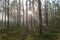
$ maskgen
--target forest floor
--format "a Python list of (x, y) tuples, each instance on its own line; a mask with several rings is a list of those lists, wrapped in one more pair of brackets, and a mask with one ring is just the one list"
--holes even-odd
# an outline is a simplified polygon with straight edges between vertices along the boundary
[(55, 26), (51, 26), (51, 25), (47, 27), (44, 25), (42, 31), (43, 29), (43, 34), (41, 35), (38, 30), (38, 29), (35, 28), (30, 31), (28, 31), (27, 32), (26, 27), (22, 27), (14, 28), (15, 29), (11, 28), (9, 30), (4, 27), (1, 27), (0, 30), (0, 40), (60, 40), (60, 27)]

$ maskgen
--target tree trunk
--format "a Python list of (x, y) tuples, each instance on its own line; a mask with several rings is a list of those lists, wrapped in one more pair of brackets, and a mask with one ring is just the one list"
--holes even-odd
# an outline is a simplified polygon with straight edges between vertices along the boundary
[[(35, 14), (34, 7), (34, 0), (32, 2), (33, 14)], [(35, 27), (35, 22), (34, 15), (33, 16), (33, 24)]]
[(40, 30), (40, 34), (42, 34), (42, 18), (41, 7), (41, 0), (38, 0), (38, 7), (39, 19), (39, 24)]
[(6, 28), (6, 0), (5, 1), (5, 24), (4, 24)]
[(23, 5), (22, 3), (23, 7), (23, 27), (24, 25), (24, 4), (23, 0), (22, 1)]
[(3, 13), (2, 16), (2, 26), (4, 26), (3, 19)]
[(27, 2), (29, 0), (26, 0), (26, 20), (27, 32), (28, 30), (28, 16), (27, 9), (28, 11), (27, 5), (28, 7)]
[(21, 8), (20, 4), (20, 0), (19, 1), (19, 8), (17, 4), (17, 24), (20, 28), (21, 24), (20, 25), (21, 22), (21, 17), (20, 10), (21, 10), (20, 6)]
[[(33, 14), (29, 15), (30, 22), (30, 26), (32, 29), (32, 15)], [(33, 12), (30, 10), (32, 9), (31, 6), (31, 0), (29, 0), (29, 11)], [(29, 29), (30, 29), (30, 28), (29, 27)]]
[(48, 25), (48, 9), (47, 6), (48, 8), (47, 4), (47, 0), (45, 0), (45, 17), (47, 27)]
[(7, 20), (8, 18), (7, 23), (7, 29), (9, 29), (9, 0), (8, 0), (7, 5), (8, 3), (7, 12)]

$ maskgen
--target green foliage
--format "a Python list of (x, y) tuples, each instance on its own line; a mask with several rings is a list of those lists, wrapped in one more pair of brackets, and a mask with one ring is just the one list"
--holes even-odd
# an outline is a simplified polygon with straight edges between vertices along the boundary
[[(0, 28), (0, 38), (1, 40), (60, 40), (59, 36), (60, 37), (60, 25), (58, 26), (59, 23), (58, 23), (58, 21), (57, 22), (58, 24), (55, 25), (55, 24), (53, 25), (53, 23), (52, 24), (48, 25), (48, 27), (46, 25), (43, 25), (43, 34), (42, 35), (39, 33), (39, 28), (38, 27), (33, 27), (32, 30), (28, 32), (26, 31), (26, 27), (21, 26), (21, 27), (15, 27), (15, 28), (12, 28), (12, 27), (9, 30), (4, 27), (2, 27)], [(59, 20), (59, 19), (58, 19)], [(55, 21), (56, 21), (56, 20)], [(46, 29), (47, 28), (47, 29)]]

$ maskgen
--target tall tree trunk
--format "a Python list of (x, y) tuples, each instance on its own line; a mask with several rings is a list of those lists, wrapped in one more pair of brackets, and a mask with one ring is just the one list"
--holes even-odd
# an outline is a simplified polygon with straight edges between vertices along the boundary
[(54, 19), (55, 19), (54, 22), (56, 26), (56, 3), (54, 3), (55, 5), (55, 12), (54, 16), (55, 14)]
[(55, 20), (54, 22), (55, 16), (54, 17), (55, 14), (55, 8), (54, 10), (55, 6), (54, 3), (55, 5), (55, 1), (53, 1), (53, 24), (55, 24)]
[(38, 7), (39, 19), (39, 24), (40, 30), (40, 34), (42, 34), (42, 18), (41, 7), (41, 0), (38, 0)]
[(4, 26), (3, 19), (3, 13), (2, 16), (2, 26)]
[(45, 17), (47, 27), (48, 25), (48, 9), (47, 6), (48, 8), (47, 4), (47, 0), (45, 0)]
[(24, 4), (23, 0), (22, 0), (23, 6), (23, 27), (24, 25)]
[(6, 0), (5, 1), (5, 24), (4, 24), (6, 28)]
[[(16, 13), (16, 25), (17, 23), (17, 12)], [(17, 3), (17, 0), (14, 1), (16, 1), (15, 4), (16, 2), (16, 8), (18, 6)], [(17, 10), (17, 8), (15, 9)]]
[[(21, 14), (20, 13), (21, 9), (20, 6), (21, 8), (20, 4), (20, 0), (19, 1), (19, 7), (17, 6), (18, 7), (17, 10), (18, 11), (17, 14), (17, 25), (20, 26), (21, 26)], [(18, 8), (19, 8), (19, 9), (18, 10)]]
[[(29, 29), (31, 30), (32, 24), (32, 12), (29, 16), (30, 25)], [(33, 12), (30, 10), (32, 9), (31, 6), (31, 0), (29, 0), (29, 11)]]
[(19, 25), (18, 22), (18, 2), (17, 5), (17, 27)]
[(9, 29), (9, 0), (8, 0), (7, 5), (8, 3), (7, 12), (7, 20), (8, 18), (7, 23), (7, 29)]
[[(15, 3), (14, 8), (15, 10), (16, 8), (16, 6), (17, 0), (14, 0)], [(16, 23), (16, 14), (14, 17), (14, 23)], [(17, 13), (15, 11), (14, 9), (14, 13)]]
[[(34, 0), (32, 2), (33, 14), (35, 14), (34, 7)], [(34, 15), (33, 16), (33, 24), (35, 27), (35, 22)]]
[(28, 16), (27, 9), (28, 11), (27, 5), (28, 7), (27, 2), (29, 0), (26, 0), (26, 20), (27, 32), (28, 30)]

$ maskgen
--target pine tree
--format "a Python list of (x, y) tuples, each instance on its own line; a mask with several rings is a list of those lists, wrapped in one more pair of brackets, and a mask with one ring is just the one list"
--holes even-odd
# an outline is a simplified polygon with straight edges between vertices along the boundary
[(42, 33), (42, 18), (41, 7), (41, 0), (38, 0), (38, 7), (39, 19), (39, 23), (40, 31), (39, 29), (41, 35)]

